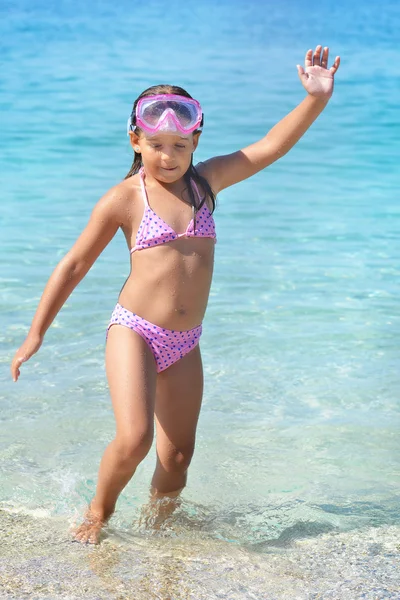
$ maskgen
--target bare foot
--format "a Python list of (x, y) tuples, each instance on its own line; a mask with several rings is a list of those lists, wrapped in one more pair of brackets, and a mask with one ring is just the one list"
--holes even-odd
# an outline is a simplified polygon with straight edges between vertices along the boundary
[(92, 509), (90, 504), (85, 514), (83, 523), (76, 529), (72, 531), (74, 537), (73, 541), (77, 541), (84, 543), (98, 544), (102, 528), (106, 525), (112, 513), (105, 516), (99, 511)]
[(171, 497), (152, 497), (148, 504), (143, 506), (141, 512), (139, 519), (139, 526), (143, 526), (148, 529), (159, 530), (162, 526), (168, 522), (169, 518), (176, 509), (181, 503), (181, 498)]

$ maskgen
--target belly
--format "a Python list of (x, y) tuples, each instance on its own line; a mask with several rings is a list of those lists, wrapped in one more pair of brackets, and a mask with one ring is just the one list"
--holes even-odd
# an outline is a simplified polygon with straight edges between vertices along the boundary
[(182, 330), (190, 329), (200, 324), (204, 317), (208, 301), (213, 272), (214, 256), (214, 240), (210, 238), (192, 239), (181, 239), (158, 247), (154, 247), (135, 252), (132, 256), (131, 272), (119, 296), (119, 301), (124, 307), (155, 324), (169, 329)]

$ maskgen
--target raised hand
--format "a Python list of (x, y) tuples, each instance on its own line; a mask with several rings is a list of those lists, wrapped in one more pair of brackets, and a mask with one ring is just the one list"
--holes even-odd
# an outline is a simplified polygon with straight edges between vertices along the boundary
[(341, 57), (337, 56), (332, 67), (327, 69), (329, 49), (325, 47), (321, 55), (322, 46), (318, 44), (313, 57), (313, 50), (311, 49), (306, 52), (305, 59), (305, 70), (301, 65), (297, 65), (298, 74), (302, 84), (308, 93), (313, 96), (329, 99), (333, 92), (334, 82), (334, 75), (339, 67)]

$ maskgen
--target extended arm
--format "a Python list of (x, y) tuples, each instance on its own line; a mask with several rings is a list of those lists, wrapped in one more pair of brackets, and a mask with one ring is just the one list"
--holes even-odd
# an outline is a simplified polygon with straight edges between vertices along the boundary
[(321, 57), (321, 46), (317, 46), (313, 60), (312, 49), (306, 53), (305, 70), (298, 64), (297, 68), (299, 77), (308, 94), (300, 104), (273, 127), (262, 139), (247, 147), (231, 154), (211, 158), (200, 165), (199, 169), (208, 180), (215, 193), (225, 188), (249, 177), (271, 164), (284, 155), (291, 149), (307, 130), (326, 106), (333, 91), (333, 77), (340, 64), (340, 57), (336, 57), (334, 65), (328, 71), (328, 48), (324, 49)]
[(23, 344), (17, 351), (11, 365), (11, 373), (15, 382), (18, 378), (20, 365), (27, 360), (40, 348), (45, 334), (58, 312), (74, 289), (87, 273), (97, 258), (116, 233), (120, 224), (118, 217), (118, 206), (115, 201), (116, 194), (113, 188), (100, 199), (94, 208), (87, 225), (71, 249), (60, 261), (49, 278), (42, 295), (27, 337)]

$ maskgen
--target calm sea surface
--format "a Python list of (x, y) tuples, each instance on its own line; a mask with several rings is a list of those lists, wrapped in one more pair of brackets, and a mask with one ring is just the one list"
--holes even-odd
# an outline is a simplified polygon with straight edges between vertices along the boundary
[[(0, 95), (1, 122), (0, 303), (0, 598), (170, 599), (399, 599), (400, 465), (399, 293), (400, 289), (400, 118), (399, 4), (393, 0), (353, 2), (327, 0), (322, 6), (293, 0), (279, 2), (250, 0), (144, 2), (0, 1), (1, 54)], [(16, 350), (25, 338), (48, 277), (82, 231), (97, 200), (129, 171), (132, 155), (125, 129), (133, 101), (145, 87), (158, 83), (180, 84), (202, 103), (206, 124), (195, 159), (232, 152), (259, 139), (306, 96), (295, 67), (318, 42), (330, 48), (330, 64), (341, 55), (333, 96), (326, 109), (290, 153), (261, 173), (219, 194), (215, 217), (218, 239), (214, 277), (201, 343), (205, 376), (204, 400), (198, 428), (196, 449), (181, 504), (170, 524), (156, 534), (142, 531), (137, 524), (140, 507), (146, 502), (155, 462), (155, 444), (122, 494), (102, 545), (91, 548), (70, 542), (67, 529), (78, 520), (95, 489), (100, 457), (116, 431), (104, 367), (105, 328), (129, 269), (129, 253), (121, 231), (117, 234), (59, 312), (38, 354), (22, 367), (20, 380), (13, 384), (8, 368)]]

